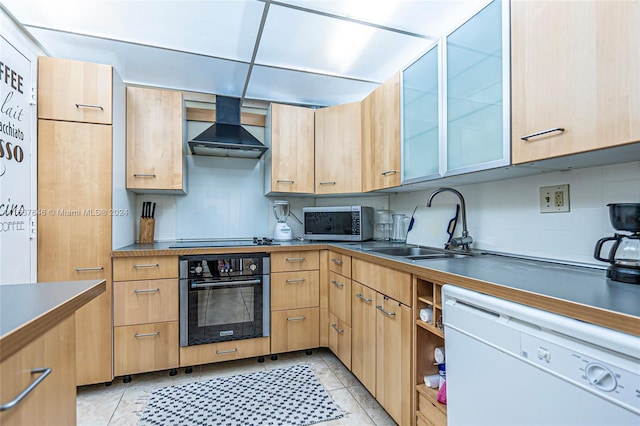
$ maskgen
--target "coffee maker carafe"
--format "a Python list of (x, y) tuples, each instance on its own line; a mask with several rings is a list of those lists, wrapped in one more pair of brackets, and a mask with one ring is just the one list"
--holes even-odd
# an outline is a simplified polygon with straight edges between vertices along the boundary
[[(630, 235), (616, 232), (613, 237), (606, 237), (597, 241), (594, 252), (595, 259), (612, 264), (608, 267), (606, 276), (612, 280), (636, 284), (640, 284), (640, 203), (620, 203), (616, 204), (608, 204), (610, 220), (613, 227), (619, 231), (629, 231)], [(613, 242), (609, 251), (608, 257), (602, 257), (601, 253), (604, 244), (610, 241)]]

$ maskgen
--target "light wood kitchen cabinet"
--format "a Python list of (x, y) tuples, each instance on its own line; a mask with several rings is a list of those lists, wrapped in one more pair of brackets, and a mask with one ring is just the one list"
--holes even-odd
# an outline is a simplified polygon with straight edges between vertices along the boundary
[(315, 348), (319, 346), (319, 307), (314, 308), (294, 309), (279, 311), (272, 311), (271, 322), (271, 350), (272, 354)]
[(127, 87), (126, 142), (127, 150), (127, 188), (135, 192), (150, 192), (161, 191), (169, 193), (186, 193), (186, 159), (183, 148), (186, 134), (186, 114), (181, 92), (137, 87)]
[(0, 423), (4, 426), (41, 425), (76, 425), (76, 390), (75, 367), (75, 316), (71, 315), (15, 353), (0, 363), (0, 375), (2, 382), (0, 389), (0, 401), (4, 404), (14, 399), (33, 382), (43, 375), (43, 372), (31, 373), (35, 369), (50, 369), (50, 373), (17, 405), (8, 410), (0, 412)]
[[(114, 376), (126, 376), (137, 373), (169, 369), (176, 369), (179, 365), (178, 321), (165, 322), (114, 327)], [(125, 381), (131, 380), (125, 377)]]
[(334, 272), (343, 276), (347, 278), (351, 278), (352, 274), (351, 269), (352, 261), (352, 257), (348, 255), (343, 254), (330, 250), (328, 252), (329, 258), (329, 262), (328, 267), (330, 271)]
[(376, 396), (376, 345), (377, 341), (376, 337), (377, 333), (376, 323), (377, 311), (375, 306), (376, 300), (376, 292), (372, 289), (354, 281), (352, 285), (352, 357), (351, 368), (353, 373), (374, 397)]
[(351, 257), (334, 252), (329, 251), (328, 274), (329, 314), (329, 347), (347, 368), (351, 369), (352, 331), (351, 327), (352, 319), (352, 310), (351, 293), (352, 289), (351, 270)]
[(574, 2), (511, 2), (512, 90), (512, 163), (517, 164), (640, 141), (640, 92), (638, 82), (640, 71), (640, 3), (633, 1), (602, 2), (598, 1)]
[(397, 73), (376, 89), (362, 101), (362, 182), (363, 192), (395, 187), (401, 185), (401, 144), (400, 129), (401, 125), (400, 116), (400, 73)]
[(43, 56), (38, 58), (38, 118), (43, 119), (102, 124), (112, 124), (112, 101), (113, 71), (111, 66)]
[(311, 271), (288, 272), (274, 273), (271, 276), (271, 310), (282, 310), (306, 307), (314, 307), (319, 306), (319, 274), (317, 270)]
[(107, 282), (105, 293), (78, 310), (76, 315), (77, 329), (77, 368), (76, 377), (78, 385), (112, 381), (112, 312), (111, 257), (111, 221), (112, 161), (112, 127), (108, 125), (46, 120), (39, 119), (38, 124), (38, 209), (45, 213), (38, 217), (38, 281), (43, 282), (104, 278)]
[(351, 327), (331, 312), (329, 315), (329, 321), (331, 328), (329, 334), (329, 348), (348, 369), (351, 369), (351, 354), (352, 348)]
[(361, 103), (357, 102), (319, 109), (315, 111), (315, 194), (362, 193), (361, 151), (362, 141), (361, 135), (362, 129), (362, 110)]
[(314, 193), (314, 110), (310, 108), (272, 103), (267, 112), (265, 135), (266, 145), (270, 148), (265, 155), (265, 193)]
[(351, 324), (351, 298), (352, 280), (336, 273), (331, 271), (329, 274), (329, 304), (330, 312), (334, 314), (336, 317), (350, 326)]

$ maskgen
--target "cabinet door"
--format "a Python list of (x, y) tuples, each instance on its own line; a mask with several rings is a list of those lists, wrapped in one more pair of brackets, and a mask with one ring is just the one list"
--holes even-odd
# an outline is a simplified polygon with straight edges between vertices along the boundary
[(411, 309), (377, 292), (376, 299), (377, 318), (376, 369), (377, 373), (376, 388), (376, 397), (379, 402), (398, 424), (411, 424), (412, 417), (411, 408), (412, 393), (411, 376), (412, 369), (411, 364), (411, 346), (412, 314)]
[(350, 326), (351, 322), (352, 309), (351, 304), (351, 298), (352, 280), (344, 277), (334, 272), (329, 272), (329, 311)]
[(113, 295), (114, 326), (119, 326), (159, 322), (178, 321), (179, 311), (178, 279), (161, 279), (157, 280), (114, 282)]
[(38, 120), (39, 139), (38, 150), (38, 208), (45, 213), (38, 217), (38, 281), (44, 282), (103, 278), (107, 280), (106, 292), (77, 311), (77, 375), (78, 385), (112, 381), (111, 332), (112, 325), (111, 302), (111, 217), (108, 212), (111, 207), (112, 166), (111, 162), (112, 126), (58, 121)]
[(280, 310), (311, 307), (315, 307), (319, 306), (319, 271), (284, 272), (271, 274), (271, 310)]
[(112, 124), (112, 97), (113, 75), (111, 66), (42, 56), (38, 61), (38, 118), (45, 119), (91, 123), (106, 124)]
[(273, 311), (271, 325), (271, 352), (276, 353), (287, 352), (305, 349), (315, 348), (319, 346), (319, 308), (308, 308), (304, 309), (299, 309), (283, 311)]
[(357, 102), (324, 108), (315, 111), (315, 194), (357, 193), (362, 192), (361, 154), (361, 132), (362, 128), (361, 119), (362, 110), (361, 103)]
[(276, 192), (301, 193), (314, 193), (314, 112), (311, 108), (299, 107), (274, 103), (270, 106), (268, 119), (267, 142), (270, 146), (270, 154), (267, 158), (271, 161), (271, 191)]
[(376, 320), (376, 292), (373, 290), (354, 281), (352, 285), (352, 356), (351, 369), (354, 374), (373, 396), (376, 396)]
[(362, 103), (362, 160), (363, 192), (399, 186), (401, 178), (400, 173), (401, 163), (400, 114), (400, 73), (398, 73), (373, 91)]
[(341, 361), (348, 369), (351, 369), (351, 352), (352, 348), (351, 337), (351, 327), (350, 327), (336, 316), (330, 313), (329, 318), (330, 327), (329, 334), (329, 348)]
[[(525, 2), (511, 2), (512, 54), (512, 160), (514, 164), (593, 150), (640, 140), (640, 26), (640, 2), (634, 1)], [(523, 140), (523, 136), (559, 128), (565, 131), (554, 131)]]
[(179, 367), (179, 332), (178, 321), (168, 322), (115, 327), (114, 332), (114, 372), (116, 376), (174, 368)]
[(163, 190), (179, 192), (186, 192), (183, 165), (183, 153), (185, 117), (185, 112), (181, 92), (133, 87), (127, 87), (127, 188), (141, 192), (145, 190)]

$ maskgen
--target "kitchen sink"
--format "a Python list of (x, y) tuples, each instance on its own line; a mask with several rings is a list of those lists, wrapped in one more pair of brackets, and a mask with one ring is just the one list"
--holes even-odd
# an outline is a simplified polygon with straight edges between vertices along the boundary
[(405, 259), (414, 260), (442, 259), (451, 258), (461, 258), (474, 255), (469, 252), (460, 252), (448, 250), (416, 246), (411, 246), (409, 247), (383, 247), (368, 249), (365, 251), (386, 255), (400, 257)]

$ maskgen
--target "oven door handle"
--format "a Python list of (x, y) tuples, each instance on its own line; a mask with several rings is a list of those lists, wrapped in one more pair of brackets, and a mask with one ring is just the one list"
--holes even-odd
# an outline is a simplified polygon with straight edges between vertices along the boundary
[(259, 279), (249, 280), (225, 281), (205, 282), (191, 283), (189, 287), (193, 289), (200, 288), (205, 288), (219, 286), (233, 285), (252, 284), (260, 284), (262, 280)]

